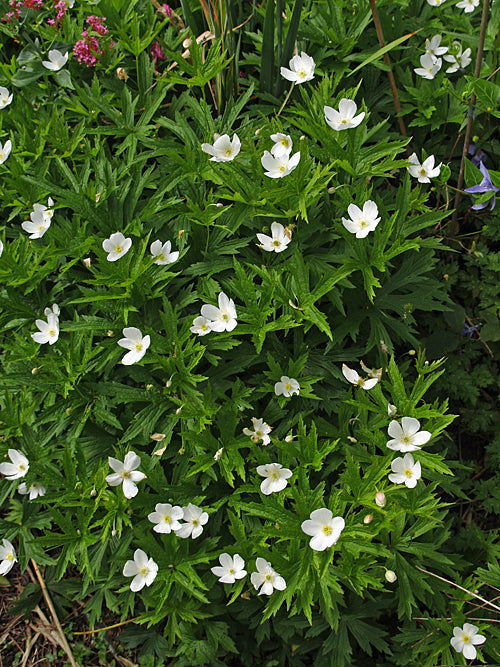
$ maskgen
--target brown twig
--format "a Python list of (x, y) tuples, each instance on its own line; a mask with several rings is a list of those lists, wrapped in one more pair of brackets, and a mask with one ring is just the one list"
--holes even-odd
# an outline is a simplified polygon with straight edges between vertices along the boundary
[[(401, 109), (396, 85), (387, 51), (383, 56), (384, 61), (389, 68), (388, 73), (389, 80), (394, 101), (396, 112), (398, 116), (398, 121), (401, 133), (403, 136), (408, 137), (403, 119), (400, 115)], [(384, 37), (375, 2), (375, 0), (369, 0), (372, 14), (379, 42), (381, 48), (385, 48), (385, 41)], [(406, 146), (406, 150), (408, 157), (410, 154), (410, 150), (408, 146)]]
[(134, 617), (134, 618), (108, 626), (87, 631), (81, 631), (72, 633), (75, 635), (91, 635), (95, 634), (122, 626), (135, 621), (141, 617)]
[[(473, 117), (476, 99), (475, 93), (472, 93), (468, 109), (468, 118), (466, 131), (463, 148), (456, 194), (454, 204), (454, 211), (448, 229), (448, 236), (454, 236), (458, 230), (458, 208), (462, 186), (464, 181), (465, 163), (467, 158), (469, 145), (472, 132)], [(474, 78), (479, 78), (482, 61), (482, 56), (488, 19), (489, 4), (489, 0), (484, 0), (478, 48), (475, 65)]]
[(71, 667), (80, 667), (75, 660), (70, 647), (60, 623), (40, 570), (36, 562), (32, 559), (30, 559), (32, 565), (41, 588), (46, 603), (51, 615), (54, 624), (60, 637), (61, 645), (68, 657)]
[(428, 571), (418, 566), (415, 566), (418, 570), (424, 573), (434, 577), (450, 585), (459, 589), (475, 598), (480, 600), (486, 604), (487, 606), (491, 607), (497, 611), (500, 611), (500, 607), (494, 604), (482, 597), (471, 591), (453, 582), (434, 573)]

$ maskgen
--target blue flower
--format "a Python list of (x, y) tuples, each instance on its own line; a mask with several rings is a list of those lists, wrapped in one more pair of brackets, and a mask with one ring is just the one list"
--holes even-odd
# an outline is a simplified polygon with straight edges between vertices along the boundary
[[(483, 180), (478, 184), (464, 190), (466, 192), (472, 194), (483, 194), (489, 192), (493, 192), (493, 196), (491, 200), (491, 210), (495, 209), (496, 199), (496, 195), (495, 193), (500, 191), (500, 189), (492, 183), (489, 173), (483, 162), (480, 162), (479, 167), (483, 176)], [(488, 204), (490, 200), (476, 204), (472, 206), (472, 209), (477, 210), (485, 208)]]

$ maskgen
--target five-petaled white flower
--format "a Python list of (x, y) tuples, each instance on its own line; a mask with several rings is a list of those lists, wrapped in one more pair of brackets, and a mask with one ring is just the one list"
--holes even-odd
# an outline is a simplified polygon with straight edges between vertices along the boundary
[(281, 76), (288, 80), (299, 84), (310, 80), (314, 78), (315, 63), (312, 57), (302, 51), (300, 56), (296, 54), (289, 62), (290, 69), (283, 67), (280, 70)]
[(41, 238), (50, 226), (54, 211), (51, 207), (55, 204), (49, 196), (48, 201), (48, 207), (41, 204), (35, 204), (33, 207), (33, 211), (30, 215), (31, 221), (24, 221), (21, 225), (24, 231), (31, 235), (28, 238), (33, 239)]
[(123, 335), (126, 336), (118, 341), (118, 345), (129, 350), (122, 359), (121, 363), (124, 365), (131, 365), (141, 360), (145, 354), (150, 345), (150, 336), (148, 335), (143, 337), (141, 331), (135, 327), (128, 327), (123, 329)]
[(31, 500), (44, 496), (46, 492), (46, 488), (41, 483), (37, 482), (33, 482), (28, 489), (26, 483), (22, 482), (18, 488), (18, 493), (22, 495), (29, 495), (29, 500)]
[(373, 378), (365, 379), (360, 377), (358, 373), (354, 370), (350, 368), (344, 363), (342, 367), (342, 372), (344, 376), (348, 381), (354, 385), (361, 387), (366, 390), (373, 388), (378, 382), (378, 378)]
[(342, 98), (339, 103), (339, 109), (338, 111), (329, 106), (324, 107), (325, 120), (332, 129), (339, 131), (357, 127), (363, 120), (365, 116), (365, 112), (362, 112), (356, 116), (357, 105), (353, 99)]
[(418, 179), (418, 182), (423, 183), (429, 183), (431, 178), (439, 176), (442, 163), (434, 167), (435, 161), (434, 155), (430, 155), (421, 165), (415, 153), (413, 153), (408, 159), (408, 161), (413, 164), (407, 168), (410, 175)]
[(231, 141), (228, 134), (221, 135), (217, 134), (214, 134), (214, 141), (213, 145), (206, 143), (201, 144), (202, 151), (212, 156), (209, 161), (222, 162), (232, 161), (238, 154), (240, 152), (241, 144), (239, 137), (234, 133)]
[(194, 539), (201, 535), (203, 531), (203, 527), (207, 522), (209, 517), (207, 512), (204, 511), (200, 508), (191, 503), (189, 503), (187, 507), (182, 508), (183, 512), (183, 519), (185, 523), (181, 524), (180, 528), (176, 529), (177, 536), (184, 538), (192, 537)]
[(426, 79), (432, 80), (441, 68), (442, 62), (442, 58), (437, 58), (433, 55), (426, 52), (420, 57), (420, 61), (421, 67), (417, 68), (414, 68), (415, 73), (420, 76)]
[(409, 488), (413, 488), (417, 485), (417, 481), (421, 478), (421, 466), (420, 462), (415, 462), (411, 454), (407, 453), (404, 457), (398, 457), (392, 461), (391, 466), (393, 473), (388, 475), (389, 480), (394, 483), (399, 484), (404, 483)]
[(183, 518), (183, 509), (179, 506), (173, 506), (168, 503), (165, 504), (159, 503), (155, 507), (155, 511), (148, 515), (148, 520), (153, 523), (156, 524), (153, 529), (155, 532), (168, 534), (172, 531), (178, 530), (182, 525), (178, 520)]
[(462, 52), (462, 45), (458, 41), (454, 41), (452, 47), (453, 51), (444, 57), (445, 61), (452, 63), (452, 65), (446, 69), (446, 73), (453, 73), (459, 70), (459, 68), (464, 68), (471, 63), (471, 48), (467, 48), (466, 50)]
[(281, 376), (280, 382), (275, 383), (274, 389), (277, 396), (282, 395), (286, 397), (290, 397), (294, 394), (299, 395), (300, 389), (300, 385), (296, 379), (285, 376)]
[(59, 322), (58, 315), (59, 309), (56, 303), (53, 307), (57, 308), (57, 313), (47, 307), (44, 312), (47, 318), (47, 323), (43, 320), (37, 319), (35, 323), (39, 331), (31, 335), (32, 338), (36, 343), (53, 345), (58, 340), (59, 334)]
[(478, 634), (478, 627), (469, 623), (465, 623), (463, 628), (458, 627), (454, 627), (453, 632), (453, 636), (449, 642), (458, 653), (462, 653), (467, 660), (475, 659), (477, 654), (475, 645), (483, 644), (487, 639), (482, 635)]
[(12, 463), (4, 462), (0, 464), (0, 472), (10, 481), (12, 481), (23, 477), (27, 474), (29, 467), (29, 462), (25, 455), (17, 449), (9, 449), (7, 453)]
[(295, 153), (291, 158), (288, 153), (280, 157), (274, 157), (267, 149), (261, 159), (261, 164), (265, 170), (264, 174), (270, 178), (281, 178), (291, 173), (297, 166), (300, 160), (300, 151)]
[(309, 544), (312, 549), (318, 551), (322, 551), (336, 544), (345, 526), (345, 521), (341, 516), (333, 517), (333, 513), (328, 508), (322, 508), (313, 511), (310, 515), (310, 519), (302, 522), (301, 527), (304, 533), (312, 537)]
[(219, 578), (219, 582), (233, 584), (237, 579), (241, 579), (246, 576), (245, 563), (242, 557), (238, 554), (235, 554), (233, 558), (227, 553), (222, 553), (219, 557), (220, 566), (216, 566), (211, 568), (212, 573)]
[(465, 13), (469, 13), (473, 12), (475, 8), (479, 6), (480, 0), (462, 0), (456, 4), (456, 7), (464, 10)]
[(134, 577), (130, 585), (130, 590), (136, 592), (142, 589), (145, 585), (149, 587), (153, 582), (157, 575), (158, 570), (158, 566), (152, 558), (148, 558), (147, 554), (142, 549), (137, 549), (134, 553), (134, 560), (128, 560), (123, 569), (123, 575), (127, 577)]
[(284, 226), (280, 223), (274, 221), (271, 225), (271, 237), (261, 233), (257, 233), (256, 235), (260, 243), (259, 247), (266, 251), (279, 253), (286, 249), (287, 245), (290, 243), (292, 234), (289, 228)]
[(282, 465), (278, 463), (272, 463), (258, 466), (256, 470), (259, 475), (265, 477), (264, 481), (260, 484), (260, 489), (263, 494), (266, 495), (283, 490), (288, 484), (287, 480), (292, 476), (291, 470), (282, 467)]
[(215, 332), (232, 331), (237, 325), (237, 314), (233, 300), (228, 298), (222, 291), (218, 296), (218, 301), (219, 307), (207, 304), (203, 305), (201, 309), (201, 315), (210, 321), (210, 329)]
[(9, 92), (7, 88), (0, 86), (0, 109), (4, 108), (11, 103), (13, 98), (12, 92), (9, 96)]
[(425, 44), (425, 52), (433, 56), (437, 57), (444, 54), (448, 51), (448, 47), (440, 46), (442, 36), (438, 34), (434, 36), (430, 39), (426, 39)]
[(342, 218), (343, 226), (350, 232), (355, 234), (357, 238), (365, 238), (370, 231), (374, 231), (380, 221), (380, 217), (378, 217), (378, 208), (376, 203), (372, 200), (368, 200), (364, 203), (362, 211), (356, 204), (350, 204), (348, 207), (348, 213), (351, 219)]
[(17, 560), (16, 554), (15, 550), (13, 546), (9, 541), (4, 538), (2, 541), (4, 546), (0, 546), (0, 575), (4, 575), (8, 573), (12, 568)]
[(207, 334), (211, 332), (212, 330), (210, 326), (211, 322), (208, 318), (201, 316), (197, 316), (193, 322), (193, 325), (190, 327), (190, 331), (198, 335), (202, 336)]
[(12, 149), (12, 142), (9, 140), (7, 140), (4, 145), (0, 144), (0, 164), (2, 164), (6, 161), (10, 154)]
[(138, 491), (136, 483), (144, 479), (147, 475), (137, 470), (141, 462), (140, 457), (132, 451), (126, 454), (123, 462), (108, 456), (109, 465), (115, 472), (105, 477), (107, 483), (112, 486), (117, 486), (123, 483), (123, 492), (125, 497), (130, 499), (136, 496)]
[(256, 561), (257, 572), (253, 572), (251, 575), (251, 582), (256, 590), (260, 588), (259, 595), (271, 595), (275, 589), (280, 591), (286, 589), (286, 580), (281, 576), (272, 568), (271, 563), (262, 558), (258, 557)]
[(271, 154), (276, 158), (280, 158), (289, 155), (292, 149), (293, 142), (290, 136), (282, 133), (271, 134), (271, 140), (275, 143), (271, 150)]
[(388, 427), (388, 433), (393, 439), (387, 442), (387, 447), (393, 450), (405, 453), (419, 450), (421, 446), (427, 443), (430, 439), (432, 434), (427, 431), (419, 431), (420, 427), (420, 423), (417, 419), (410, 417), (402, 417), (402, 426), (395, 420), (391, 421)]
[(107, 239), (104, 240), (102, 244), (104, 251), (108, 253), (107, 258), (108, 261), (116, 261), (128, 252), (132, 244), (131, 238), (125, 238), (121, 232), (116, 232)]
[(151, 244), (150, 249), (153, 259), (155, 259), (155, 264), (160, 265), (165, 265), (170, 264), (174, 262), (178, 259), (179, 255), (179, 251), (171, 251), (171, 242), (167, 241), (164, 245), (160, 240), (156, 240)]
[(42, 61), (43, 66), (48, 69), (52, 71), (57, 71), (61, 69), (66, 63), (68, 59), (68, 52), (64, 55), (58, 50), (54, 49), (49, 51), (48, 56), (49, 61)]
[(254, 430), (252, 431), (247, 428), (243, 428), (243, 433), (251, 438), (252, 442), (257, 443), (262, 439), (262, 445), (268, 445), (270, 441), (269, 434), (273, 428), (263, 421), (263, 419), (258, 419), (254, 417), (251, 419), (253, 426)]

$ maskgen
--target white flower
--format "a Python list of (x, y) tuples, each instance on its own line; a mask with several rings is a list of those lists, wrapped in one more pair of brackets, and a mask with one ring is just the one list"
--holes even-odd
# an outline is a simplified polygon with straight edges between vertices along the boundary
[(420, 58), (421, 68), (414, 68), (415, 73), (420, 76), (426, 79), (432, 80), (441, 68), (442, 63), (442, 59), (436, 57), (429, 53), (424, 53)]
[(297, 166), (300, 160), (300, 152), (295, 153), (291, 158), (288, 153), (281, 157), (274, 157), (267, 149), (261, 159), (261, 163), (265, 171), (265, 175), (271, 178), (281, 178), (291, 173)]
[(362, 360), (360, 360), (360, 365), (363, 370), (368, 376), (372, 378), (377, 378), (380, 382), (382, 375), (382, 368), (370, 368), (366, 366)]
[(431, 437), (431, 433), (427, 431), (423, 431), (419, 432), (420, 427), (420, 423), (417, 419), (409, 417), (402, 417), (402, 426), (395, 420), (391, 421), (388, 427), (388, 433), (393, 439), (387, 442), (387, 447), (393, 450), (402, 452), (402, 453), (415, 451), (419, 450), (421, 446), (427, 443)]
[(170, 264), (174, 262), (178, 259), (179, 255), (179, 251), (175, 251), (171, 252), (171, 242), (167, 241), (164, 245), (160, 240), (156, 240), (151, 244), (150, 249), (152, 255), (155, 260), (155, 264), (159, 265), (163, 265)]
[(206, 524), (208, 520), (208, 513), (193, 504), (189, 503), (188, 506), (183, 508), (183, 518), (185, 523), (181, 524), (180, 528), (176, 529), (176, 533), (179, 537), (184, 538), (192, 537), (194, 539), (201, 535), (203, 531), (203, 527), (202, 526)]
[(244, 568), (245, 564), (244, 560), (239, 554), (235, 554), (233, 558), (227, 553), (223, 553), (219, 557), (220, 566), (212, 567), (211, 570), (213, 574), (219, 578), (219, 582), (233, 584), (237, 579), (241, 579), (246, 576), (247, 572)]
[(68, 52), (64, 55), (58, 50), (52, 49), (54, 50), (49, 50), (48, 56), (49, 60), (47, 61), (42, 61), (43, 66), (48, 69), (52, 71), (57, 71), (61, 69), (66, 63), (68, 59)]
[(336, 544), (345, 526), (345, 520), (340, 516), (333, 518), (333, 514), (328, 508), (322, 508), (313, 511), (310, 515), (310, 519), (302, 522), (301, 527), (304, 533), (312, 537), (309, 544), (312, 549), (318, 551), (322, 551)]
[(256, 470), (259, 475), (266, 478), (261, 484), (260, 489), (263, 494), (266, 495), (283, 490), (288, 484), (287, 480), (292, 476), (292, 472), (289, 469), (283, 468), (281, 464), (277, 463), (272, 463), (270, 464), (262, 465), (258, 466)]
[(135, 327), (128, 327), (123, 329), (123, 335), (126, 336), (118, 341), (118, 345), (130, 351), (123, 357), (121, 363), (124, 365), (131, 365), (141, 360), (145, 354), (150, 345), (150, 336), (148, 335), (143, 337), (141, 331)]
[(8, 453), (11, 463), (4, 462), (0, 464), (0, 472), (10, 481), (12, 481), (24, 477), (28, 471), (29, 467), (29, 462), (25, 455), (17, 449), (9, 449)]
[(474, 645), (479, 645), (484, 643), (487, 639), (482, 635), (478, 634), (478, 627), (468, 623), (465, 623), (463, 628), (458, 627), (454, 627), (453, 632), (454, 635), (449, 642), (458, 653), (462, 653), (467, 660), (472, 660), (476, 658), (477, 652)]
[(240, 151), (241, 144), (240, 140), (236, 134), (233, 134), (233, 138), (232, 141), (227, 133), (221, 136), (218, 134), (214, 134), (214, 144), (203, 143), (201, 146), (203, 152), (213, 156), (209, 161), (222, 162), (232, 161), (237, 156)]
[(348, 381), (354, 385), (361, 387), (366, 390), (373, 388), (378, 382), (378, 378), (363, 379), (359, 375), (355, 370), (351, 369), (344, 363), (342, 367), (342, 372), (344, 376)]
[(475, 8), (479, 6), (480, 0), (462, 0), (456, 4), (456, 7), (464, 10), (465, 13), (469, 13), (473, 12)]
[(0, 144), (0, 164), (2, 164), (6, 161), (10, 154), (12, 148), (12, 144), (10, 140), (7, 140), (4, 145)]
[[(24, 221), (21, 225), (24, 231), (31, 235), (28, 237), (31, 239), (41, 238), (50, 226), (54, 211), (41, 204), (35, 204), (33, 207), (33, 211), (30, 215), (31, 221)], [(54, 203), (50, 196), (48, 199), (48, 206), (52, 207)]]
[(394, 474), (389, 474), (388, 477), (391, 482), (398, 484), (404, 483), (408, 488), (414, 488), (421, 477), (421, 466), (420, 462), (415, 462), (411, 454), (407, 453), (403, 458), (399, 457), (393, 460), (391, 464), (391, 468)]
[(427, 0), (427, 1), (429, 5), (437, 7), (443, 4), (445, 0)]
[(123, 569), (123, 575), (127, 577), (134, 577), (130, 585), (130, 590), (136, 592), (142, 589), (144, 585), (149, 586), (152, 584), (157, 575), (158, 570), (158, 566), (151, 557), (150, 559), (143, 550), (137, 549), (134, 553), (134, 560), (128, 560)]
[(348, 212), (350, 219), (342, 218), (343, 226), (350, 232), (355, 234), (357, 238), (365, 238), (370, 231), (374, 231), (380, 221), (380, 217), (378, 217), (378, 208), (375, 202), (371, 200), (367, 200), (363, 206), (363, 211), (356, 204), (350, 204), (348, 207)]
[(13, 546), (9, 541), (4, 538), (2, 541), (4, 546), (0, 546), (0, 575), (4, 575), (8, 573), (12, 568), (17, 560), (16, 553)]
[(413, 165), (408, 167), (407, 168), (411, 176), (417, 178), (419, 183), (429, 183), (431, 178), (439, 176), (442, 163), (435, 167), (434, 168), (435, 160), (434, 155), (430, 155), (421, 165), (415, 153), (414, 153), (407, 159)]
[(112, 486), (117, 486), (123, 483), (123, 492), (125, 497), (130, 499), (136, 496), (138, 492), (136, 483), (142, 480), (147, 476), (143, 473), (136, 470), (139, 466), (141, 461), (140, 457), (132, 451), (126, 454), (123, 463), (115, 458), (108, 457), (109, 466), (116, 472), (109, 475), (105, 478), (107, 483)]
[(447, 61), (453, 64), (445, 70), (448, 73), (452, 73), (456, 72), (460, 68), (464, 68), (472, 62), (470, 56), (471, 52), (471, 48), (467, 48), (463, 53), (461, 43), (454, 41), (452, 46), (453, 50), (453, 53), (450, 53), (443, 58)]
[(201, 316), (197, 316), (193, 322), (193, 326), (190, 327), (190, 331), (198, 335), (202, 336), (208, 334), (212, 330), (210, 326), (211, 322), (208, 318)]
[(426, 39), (425, 44), (426, 53), (432, 56), (437, 57), (444, 54), (448, 51), (448, 48), (440, 45), (442, 37), (440, 34), (434, 36), (431, 40)]
[(7, 88), (0, 86), (0, 109), (4, 108), (11, 103), (13, 98), (12, 92), (9, 96), (9, 92)]
[(133, 241), (129, 238), (125, 238), (121, 232), (116, 232), (109, 237), (109, 239), (105, 239), (102, 244), (104, 251), (108, 253), (107, 258), (108, 261), (116, 261), (129, 251)]
[(58, 340), (59, 334), (59, 322), (58, 315), (47, 309), (44, 310), (47, 317), (47, 322), (37, 319), (35, 323), (39, 331), (31, 335), (32, 338), (36, 343), (43, 344), (49, 343), (49, 345), (53, 345)]
[(271, 225), (271, 237), (261, 233), (257, 233), (256, 235), (260, 243), (259, 247), (266, 251), (271, 252), (273, 251), (277, 253), (281, 252), (286, 249), (287, 245), (290, 243), (292, 234), (288, 227), (285, 228), (281, 223), (274, 221)]
[(29, 500), (31, 500), (44, 496), (46, 492), (46, 488), (42, 484), (37, 482), (33, 482), (28, 489), (27, 484), (24, 482), (19, 485), (17, 491), (22, 495), (27, 495), (29, 492)]
[(218, 296), (218, 308), (212, 305), (204, 304), (201, 309), (201, 315), (210, 321), (209, 325), (211, 330), (216, 332), (231, 331), (237, 326), (237, 314), (233, 300), (228, 298), (222, 291)]
[(168, 534), (172, 531), (178, 530), (182, 525), (178, 520), (183, 518), (183, 509), (179, 506), (173, 506), (168, 503), (164, 504), (158, 503), (155, 507), (155, 511), (148, 515), (148, 520), (153, 523), (156, 524), (153, 529), (155, 532)]
[(357, 127), (363, 120), (365, 116), (365, 112), (362, 112), (356, 116), (357, 106), (353, 99), (342, 98), (339, 103), (339, 109), (338, 111), (329, 106), (324, 107), (325, 120), (332, 129), (339, 131)]
[(271, 154), (276, 158), (280, 158), (289, 155), (292, 149), (293, 142), (290, 136), (282, 133), (277, 133), (270, 136), (271, 140), (275, 143), (271, 150)]
[(272, 428), (266, 423), (262, 419), (258, 419), (253, 416), (252, 421), (254, 432), (247, 428), (243, 428), (243, 433), (248, 436), (250, 436), (252, 441), (256, 444), (262, 438), (262, 445), (268, 445), (270, 441), (269, 433), (271, 432)]
[(257, 572), (253, 572), (251, 575), (251, 582), (256, 590), (260, 588), (259, 595), (271, 595), (274, 589), (278, 590), (282, 590), (286, 589), (286, 581), (274, 570), (269, 562), (262, 558), (257, 558), (256, 561)]
[(281, 381), (276, 383), (275, 384), (274, 388), (276, 395), (283, 395), (286, 397), (290, 397), (294, 394), (299, 395), (300, 386), (297, 380), (286, 376), (281, 376)]
[(300, 56), (296, 54), (289, 62), (290, 70), (282, 66), (280, 70), (281, 76), (290, 81), (297, 83), (302, 83), (311, 80), (314, 76), (315, 63), (312, 57), (308, 56), (305, 52), (302, 51)]

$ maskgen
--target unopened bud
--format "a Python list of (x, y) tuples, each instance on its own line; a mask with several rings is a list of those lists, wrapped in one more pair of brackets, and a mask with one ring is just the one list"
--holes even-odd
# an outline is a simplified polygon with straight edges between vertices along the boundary
[(110, 337), (114, 337), (114, 332), (112, 330), (108, 330), (107, 332), (107, 336)]
[(416, 353), (416, 351), (414, 349), (410, 349), (408, 352), (408, 353), (410, 356), (414, 356)]
[(285, 442), (289, 443), (292, 442), (293, 438), (293, 435), (287, 435), (285, 438)]
[(90, 496), (93, 497), (95, 497), (97, 494), (96, 489), (92, 489), (90, 492)]
[(365, 524), (370, 524), (373, 519), (373, 515), (369, 514), (364, 517), (363, 522)]
[(183, 229), (181, 230), (179, 230), (178, 234), (178, 238), (180, 239), (185, 230)]
[(214, 458), (215, 461), (218, 461), (220, 458), (222, 454), (223, 450), (223, 448), (221, 448), (217, 450), (213, 458)]
[(355, 439), (355, 438), (351, 436), (347, 436), (347, 438), (351, 443), (355, 444), (357, 443), (357, 439)]
[(393, 583), (397, 580), (397, 576), (395, 572), (391, 570), (386, 570), (385, 574), (385, 578), (389, 583)]
[(182, 409), (185, 406), (180, 406), (180, 407), (176, 409), (175, 414), (178, 415), (181, 413)]
[(449, 275), (447, 274), (443, 274), (443, 279), (447, 281), (449, 280)]
[(377, 492), (375, 497), (375, 501), (376, 505), (382, 508), (385, 507), (387, 501), (386, 498), (385, 494), (382, 492)]
[(31, 372), (34, 376), (38, 371), (39, 369), (38, 367), (34, 367), (31, 371)]
[(389, 403), (388, 406), (388, 415), (389, 417), (393, 417), (396, 416), (397, 412), (397, 407), (394, 405)]
[(70, 408), (69, 406), (67, 409), (66, 407), (65, 413), (69, 416), (71, 414), (72, 410), (71, 406)]
[(103, 192), (97, 192), (95, 196), (95, 200), (97, 204), (98, 203), (101, 197), (102, 193)]
[(187, 38), (183, 40), (182, 44), (183, 48), (187, 49), (191, 46), (192, 42), (193, 41), (189, 38)]
[(258, 128), (257, 131), (256, 129), (254, 134), (257, 136), (261, 133), (261, 128)]
[(112, 536), (116, 536), (117, 532), (114, 528), (111, 532), (111, 534)]
[(151, 391), (154, 387), (154, 385), (152, 384), (147, 384), (145, 388), (146, 388), (147, 391)]
[(330, 194), (334, 194), (336, 190), (336, 188), (332, 186), (327, 189), (327, 192)]
[(167, 381), (165, 386), (167, 387), (165, 388), (170, 388), (172, 384), (172, 375)]
[(157, 442), (159, 442), (165, 439), (166, 435), (161, 433), (154, 433), (149, 436), (150, 438), (151, 439)]
[(186, 450), (182, 447), (178, 450), (178, 454), (181, 455), (183, 455), (185, 451)]
[(88, 268), (90, 268), (91, 264), (91, 258), (89, 257), (83, 260), (84, 265)]

